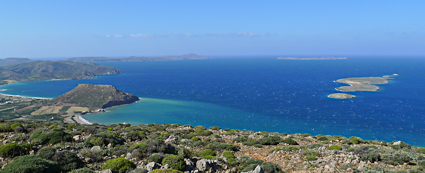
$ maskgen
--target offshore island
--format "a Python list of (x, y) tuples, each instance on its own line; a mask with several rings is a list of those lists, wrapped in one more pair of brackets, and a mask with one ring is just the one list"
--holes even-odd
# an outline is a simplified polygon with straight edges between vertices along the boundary
[[(336, 88), (334, 88), (338, 91), (347, 92), (351, 92), (364, 91), (375, 92), (377, 91), (381, 88), (375, 85), (384, 84), (388, 84), (389, 82), (386, 77), (353, 77), (351, 78), (345, 78), (339, 79), (334, 82), (338, 83), (342, 83), (350, 85), (351, 86), (343, 86)], [(354, 95), (342, 93), (335, 93), (328, 95), (329, 98), (342, 99), (350, 99), (355, 97)]]
[(344, 60), (348, 58), (346, 57), (308, 57), (304, 58), (294, 57), (280, 57), (276, 59), (287, 60)]

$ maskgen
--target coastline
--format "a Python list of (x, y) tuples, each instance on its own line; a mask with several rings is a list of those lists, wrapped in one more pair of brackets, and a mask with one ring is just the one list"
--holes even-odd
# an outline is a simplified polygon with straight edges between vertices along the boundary
[(80, 115), (78, 115), (73, 118), (78, 124), (88, 125), (92, 125), (93, 123), (85, 119)]
[(3, 96), (17, 98), (22, 98), (37, 99), (50, 100), (53, 98), (38, 97), (32, 97), (28, 96), (16, 95), (8, 94), (0, 93), (0, 96)]

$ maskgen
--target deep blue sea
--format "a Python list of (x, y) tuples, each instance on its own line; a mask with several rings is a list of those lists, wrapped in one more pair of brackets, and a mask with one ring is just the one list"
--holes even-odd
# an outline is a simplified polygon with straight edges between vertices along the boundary
[[(90, 121), (107, 124), (127, 122), (132, 124), (149, 123), (175, 123), (221, 127), (261, 131), (334, 135), (355, 136), (370, 140), (378, 139), (387, 141), (400, 140), (416, 145), (425, 146), (425, 104), (425, 58), (352, 58), (345, 60), (307, 61), (293, 61), (262, 57), (264, 58), (225, 58), (204, 60), (102, 63), (106, 65), (113, 66), (124, 72), (124, 74), (97, 77), (93, 79), (65, 81), (41, 81), (12, 84), (0, 87), (2, 93), (7, 94), (40, 97), (56, 97), (72, 89), (80, 83), (99, 84), (111, 84), (123, 91), (139, 96), (142, 100), (133, 104), (110, 108), (106, 113), (87, 115), (83, 116)], [(345, 85), (332, 82), (340, 78), (378, 76), (400, 74), (385, 85), (379, 85), (382, 89), (377, 92), (353, 92), (358, 97), (348, 100), (341, 100), (326, 98), (330, 94), (336, 92), (334, 88)]]

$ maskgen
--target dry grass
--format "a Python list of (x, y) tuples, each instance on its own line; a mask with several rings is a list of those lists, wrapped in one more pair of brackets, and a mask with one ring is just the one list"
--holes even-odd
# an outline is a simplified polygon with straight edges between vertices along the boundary
[(73, 114), (77, 112), (78, 113), (86, 111), (88, 111), (90, 110), (86, 107), (70, 107), (67, 111), (66, 113), (69, 114)]
[(62, 108), (64, 106), (44, 106), (42, 107), (36, 111), (32, 112), (31, 115), (36, 115), (51, 114), (55, 114), (59, 113), (59, 112)]

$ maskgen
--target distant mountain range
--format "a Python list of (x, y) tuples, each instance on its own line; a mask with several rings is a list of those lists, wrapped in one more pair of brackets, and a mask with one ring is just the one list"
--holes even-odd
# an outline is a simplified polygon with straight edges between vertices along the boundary
[(33, 61), (34, 60), (31, 60), (27, 58), (7, 58), (5, 59), (0, 59), (0, 66), (5, 65), (12, 65), (16, 64), (25, 63)]
[(179, 60), (187, 60), (206, 59), (210, 59), (213, 57), (202, 56), (194, 54), (184, 54), (186, 55), (176, 56), (169, 56), (149, 57), (137, 57), (117, 58), (95, 57), (76, 57), (67, 59), (66, 61), (78, 62), (87, 63), (106, 62), (128, 62), (147, 61), (160, 61)]
[(92, 78), (96, 76), (102, 75), (117, 74), (123, 73), (116, 68), (107, 66), (94, 64), (87, 64), (75, 62), (69, 62), (59, 61), (55, 62), (47, 61), (30, 61), (30, 62), (11, 65), (6, 65), (0, 66), (0, 80), (7, 81), (7, 83), (20, 82), (32, 81), (47, 80), (62, 80), (85, 79)]

